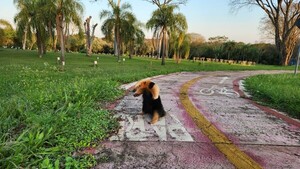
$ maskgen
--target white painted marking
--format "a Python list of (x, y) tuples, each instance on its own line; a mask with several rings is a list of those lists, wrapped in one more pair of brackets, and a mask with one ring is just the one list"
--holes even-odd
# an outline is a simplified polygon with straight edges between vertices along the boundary
[(200, 94), (209, 96), (210, 95), (214, 95), (212, 94), (217, 93), (231, 97), (230, 96), (238, 97), (240, 96), (239, 93), (238, 93), (232, 89), (228, 89), (225, 87), (221, 87), (214, 85), (210, 88), (204, 88), (200, 89)]
[(168, 131), (169, 133), (172, 137), (174, 139), (177, 141), (193, 141), (193, 139), (189, 133), (187, 132), (185, 128), (180, 125), (176, 124), (172, 124), (174, 125), (168, 125), (167, 128), (168, 126)]
[[(177, 118), (173, 115), (169, 114), (165, 117), (159, 119), (159, 120), (156, 124), (152, 125), (148, 125), (148, 123), (145, 127), (145, 121), (144, 117), (148, 117), (147, 116), (139, 115), (131, 115), (119, 114), (119, 116), (123, 119), (120, 123), (121, 127), (119, 130), (117, 135), (111, 137), (110, 140), (117, 140), (124, 141), (122, 140), (139, 141), (145, 141), (149, 140), (154, 141), (152, 140), (167, 141), (168, 139), (168, 134), (170, 140), (183, 141), (193, 141), (193, 139)], [(169, 124), (166, 124), (166, 118), (167, 118), (173, 123)], [(147, 122), (150, 119), (146, 119)]]
[(140, 115), (136, 116), (138, 117), (137, 120), (134, 121), (132, 117), (133, 116), (127, 116), (127, 118), (131, 124), (129, 126), (131, 127), (126, 128), (125, 136), (128, 140), (135, 141), (146, 141), (146, 137), (149, 136), (146, 132), (143, 117)]
[(173, 114), (170, 113), (167, 115), (172, 116), (170, 117), (178, 123), (181, 124), (181, 123)]
[(167, 137), (166, 133), (167, 133), (165, 126), (161, 126), (155, 125), (153, 127), (154, 131), (158, 134), (160, 142), (161, 141), (167, 141)]
[(223, 77), (221, 81), (220, 80), (219, 84), (223, 84), (228, 78), (229, 80), (229, 77)]
[[(176, 123), (172, 124), (174, 125), (166, 126), (168, 127), (168, 131), (173, 138), (175, 138), (176, 141), (193, 141), (193, 138), (191, 136), (182, 125), (178, 118), (173, 115), (174, 114), (169, 113), (169, 114), (171, 117)], [(175, 130), (180, 131), (181, 131), (182, 134), (179, 134), (180, 132), (175, 133)]]

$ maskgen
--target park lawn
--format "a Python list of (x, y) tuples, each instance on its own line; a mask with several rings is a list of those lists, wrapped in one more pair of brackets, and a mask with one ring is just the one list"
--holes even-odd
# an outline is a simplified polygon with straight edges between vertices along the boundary
[[(100, 141), (106, 138), (112, 133), (117, 131), (119, 124), (104, 107), (105, 103), (112, 101), (122, 96), (125, 92), (118, 88), (120, 84), (135, 81), (142, 78), (162, 74), (184, 71), (249, 70), (255, 70), (292, 69), (291, 67), (267, 66), (261, 65), (251, 66), (231, 65), (219, 63), (207, 63), (201, 64), (190, 61), (183, 61), (178, 65), (172, 60), (167, 60), (165, 67), (160, 65), (161, 60), (134, 57), (132, 60), (125, 56), (125, 61), (117, 62), (115, 57), (110, 55), (95, 55), (88, 57), (83, 54), (77, 53), (67, 53), (66, 60), (66, 66), (62, 69), (57, 63), (57, 57), (61, 54), (50, 52), (42, 58), (37, 58), (37, 51), (26, 51), (10, 49), (0, 49), (0, 164), (0, 168), (86, 168), (94, 165), (98, 162), (92, 156), (86, 155), (76, 157), (72, 156), (73, 152), (81, 149), (85, 147), (94, 146)], [(98, 66), (93, 66), (93, 60), (98, 60)]]
[(290, 116), (295, 118), (300, 119), (300, 75), (288, 74), (275, 74), (273, 75), (259, 75), (250, 77), (245, 80), (245, 86), (250, 93), (253, 97), (253, 99), (263, 104), (274, 108), (282, 111), (286, 113)]

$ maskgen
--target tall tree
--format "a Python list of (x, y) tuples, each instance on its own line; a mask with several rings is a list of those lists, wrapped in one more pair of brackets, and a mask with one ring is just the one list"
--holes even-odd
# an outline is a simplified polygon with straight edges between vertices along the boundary
[(34, 7), (27, 2), (28, 1), (20, 0), (14, 0), (14, 3), (17, 4), (17, 8), (19, 11), (15, 17), (14, 18), (14, 22), (17, 23), (16, 32), (17, 30), (17, 36), (21, 37), (22, 41), (22, 49), (25, 50), (26, 48), (26, 44), (28, 36), (29, 34), (29, 39), (31, 39), (32, 31), (32, 25), (31, 20), (32, 22), (31, 15), (32, 14), (30, 14), (33, 9), (30, 8)]
[(183, 57), (184, 58), (187, 59), (190, 51), (190, 43), (191, 41), (189, 35), (188, 35), (184, 32), (180, 32), (178, 33), (172, 32), (171, 38), (171, 42), (169, 42), (173, 45), (170, 45), (174, 48), (171, 50), (175, 51), (173, 53), (173, 58), (176, 62), (178, 65)]
[(56, 14), (55, 19), (56, 17), (56, 27), (57, 35), (60, 41), (61, 55), (61, 61), (64, 62), (65, 60), (65, 39), (67, 35), (70, 23), (71, 24), (72, 23), (81, 29), (81, 22), (82, 24), (81, 16), (83, 12), (83, 7), (79, 0), (56, 0), (54, 1), (50, 1), (50, 3), (55, 3), (55, 7)]
[(90, 16), (89, 16), (84, 23), (84, 27), (86, 36), (86, 54), (87, 56), (91, 56), (93, 43), (94, 38), (95, 28), (96, 28), (98, 24), (96, 24), (92, 25), (92, 33), (91, 31), (90, 22), (92, 17)]
[(41, 0), (13, 0), (19, 11), (15, 18), (18, 28), (18, 30), (24, 30), (23, 45), (24, 49), (26, 44), (27, 33), (35, 32), (38, 49), (39, 56), (41, 57), (46, 51), (46, 42), (50, 37), (53, 41), (53, 49), (56, 46), (54, 38), (54, 29), (56, 26), (56, 33), (60, 40), (61, 52), (61, 61), (65, 61), (65, 41), (66, 35), (68, 31), (69, 25), (72, 23), (80, 28), (81, 24), (81, 16), (83, 12), (83, 7), (79, 0), (55, 0), (51, 1)]
[(165, 59), (168, 55), (168, 42), (170, 35), (171, 31), (184, 31), (187, 29), (187, 25), (186, 20), (184, 15), (180, 13), (175, 13), (174, 10), (179, 7), (178, 6), (174, 4), (168, 4), (172, 2), (172, 1), (168, 0), (170, 1), (164, 1), (167, 3), (162, 3), (162, 4), (158, 1), (154, 2), (158, 7), (158, 9), (153, 12), (151, 17), (146, 24), (146, 28), (153, 30), (153, 38), (158, 40), (159, 42), (159, 51), (160, 56), (162, 59), (162, 65), (165, 65)]
[(127, 49), (129, 53), (129, 57), (131, 60), (135, 48), (141, 46), (144, 42), (145, 35), (141, 28), (143, 25), (142, 23), (138, 21), (134, 15), (131, 16), (131, 17), (127, 19), (127, 21), (122, 23), (121, 30), (121, 35), (124, 46), (126, 46)]
[(294, 30), (297, 29), (295, 24), (296, 20), (300, 18), (300, 5), (299, 1), (293, 0), (236, 0), (230, 0), (230, 4), (233, 10), (238, 10), (240, 7), (254, 5), (259, 7), (265, 12), (267, 16), (274, 28), (274, 34), (275, 44), (278, 51), (282, 66), (283, 65), (288, 65), (289, 62), (296, 44), (293, 39), (295, 38), (293, 35)]
[(38, 0), (14, 0), (15, 5), (16, 4), (17, 8), (19, 11), (15, 17), (15, 21), (16, 21), (18, 27), (17, 30), (22, 30), (20, 29), (24, 28), (24, 31), (23, 46), (25, 42), (26, 44), (27, 35), (27, 31), (32, 32), (30, 31), (35, 32), (36, 36), (39, 57), (43, 57), (41, 56), (46, 53), (46, 46), (47, 34), (45, 13), (44, 9), (46, 4), (46, 1)]
[(114, 53), (117, 57), (118, 60), (120, 60), (121, 49), (122, 37), (121, 38), (122, 25), (129, 22), (128, 21), (129, 19), (134, 17), (132, 13), (130, 11), (132, 6), (128, 3), (123, 3), (121, 6), (120, 1), (120, 0), (116, 3), (112, 0), (108, 0), (109, 4), (112, 9), (112, 11), (106, 10), (104, 10), (100, 12), (100, 19), (106, 18), (103, 23), (101, 29), (103, 33), (107, 39), (112, 40), (112, 36), (114, 36)]

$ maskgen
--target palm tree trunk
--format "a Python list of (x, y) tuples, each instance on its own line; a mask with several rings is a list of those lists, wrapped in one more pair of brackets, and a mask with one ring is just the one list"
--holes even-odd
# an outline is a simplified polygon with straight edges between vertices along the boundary
[(59, 36), (60, 41), (61, 53), (61, 57), (60, 59), (63, 63), (65, 60), (65, 49), (64, 42), (63, 23), (63, 16), (60, 12), (60, 14), (58, 14), (57, 18), (56, 22), (57, 20), (57, 32)]
[(69, 37), (70, 33), (69, 28), (69, 24), (66, 24), (65, 28), (65, 32), (63, 36), (64, 37), (64, 41), (65, 51), (69, 52), (69, 45), (70, 47), (69, 42)]
[(61, 61), (65, 61), (65, 52), (64, 37), (62, 36), (63, 32), (63, 28), (61, 28), (60, 44), (61, 50)]
[(44, 41), (43, 40), (42, 45), (43, 55), (45, 55), (47, 51), (46, 49), (46, 45)]
[(157, 58), (155, 59), (159, 59), (161, 56), (162, 42), (162, 38), (159, 37), (161, 36), (157, 36)]
[(57, 47), (58, 33), (58, 28), (57, 27), (59, 26), (56, 26), (56, 37), (54, 34), (53, 43), (52, 50), (56, 52), (57, 52), (57, 48), (56, 45)]
[(89, 16), (86, 20), (84, 24), (84, 26), (86, 37), (86, 56), (90, 56), (90, 49), (91, 43), (90, 38), (91, 40), (90, 33), (90, 24), (91, 16)]
[(37, 42), (38, 52), (39, 57), (41, 58), (43, 54), (42, 47), (42, 42), (40, 32), (38, 28), (36, 31)]
[(60, 25), (59, 26), (60, 21), (59, 14), (57, 14), (56, 19), (56, 36), (54, 41), (53, 50), (56, 51), (57, 51), (57, 47), (56, 49), (58, 38), (60, 38), (61, 34), (60, 27), (59, 29)]
[(26, 46), (27, 36), (27, 27), (26, 25), (24, 33), (24, 37), (22, 47), (23, 50), (26, 50)]
[(28, 24), (26, 24), (24, 32), (24, 38), (22, 44), (23, 42), (22, 47), (23, 48), (21, 49), (26, 50), (26, 44), (27, 38), (27, 34), (28, 30), (27, 32), (28, 26)]
[(116, 26), (115, 32), (117, 33), (115, 34), (116, 40), (116, 49), (115, 53), (116, 51), (118, 61), (120, 61), (120, 50), (121, 46), (120, 43), (121, 43), (120, 39), (120, 35), (119, 26)]
[(166, 49), (166, 33), (164, 29), (163, 31), (162, 46), (162, 60), (161, 65), (165, 65), (165, 61)]
[(134, 52), (134, 41), (131, 41), (129, 45), (129, 59), (132, 59), (132, 56)]
[(95, 32), (95, 28), (96, 28), (98, 24), (96, 24), (92, 26), (92, 35), (90, 37), (90, 45), (88, 53), (89, 53), (89, 56), (91, 56), (93, 47), (93, 43), (94, 39), (95, 35), (94, 37)]
[(115, 26), (115, 30), (114, 43), (114, 55), (117, 56), (117, 60), (119, 61), (119, 50), (118, 39), (118, 35), (117, 26)]
[[(53, 39), (52, 25), (51, 22), (48, 22), (48, 29), (50, 38), (52, 43), (53, 44), (54, 37)], [(53, 46), (53, 45), (52, 45), (52, 46)]]

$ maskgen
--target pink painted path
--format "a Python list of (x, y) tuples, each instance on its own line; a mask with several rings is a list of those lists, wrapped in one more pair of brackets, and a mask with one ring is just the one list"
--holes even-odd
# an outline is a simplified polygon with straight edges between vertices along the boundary
[[(134, 98), (130, 92), (122, 99), (116, 105), (112, 106), (115, 116), (119, 118), (122, 127), (117, 134), (113, 136), (92, 152), (99, 160), (98, 165), (94, 168), (188, 168), (235, 168), (226, 158), (197, 127), (182, 105), (179, 99), (179, 91), (182, 85), (188, 81), (197, 77), (203, 77), (189, 89), (189, 97), (198, 110), (236, 145), (249, 156), (257, 162), (264, 168), (299, 168), (300, 164), (300, 128), (265, 112), (254, 105), (246, 99), (239, 97), (241, 95), (234, 88), (233, 81), (242, 77), (258, 74), (267, 73), (278, 73), (280, 72), (248, 71), (246, 72), (211, 72), (189, 73), (177, 73), (154, 78), (153, 81), (160, 86), (162, 102), (167, 112), (167, 116), (163, 118), (155, 125), (150, 125), (146, 122), (150, 121), (149, 117), (137, 115), (141, 110), (141, 98)], [(123, 85), (127, 90), (134, 84)]]

